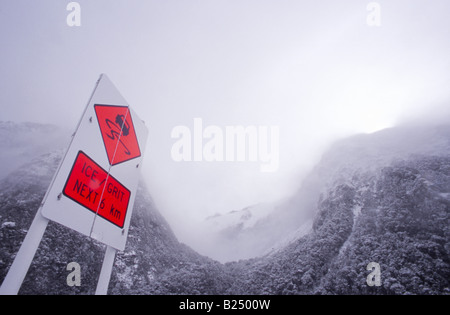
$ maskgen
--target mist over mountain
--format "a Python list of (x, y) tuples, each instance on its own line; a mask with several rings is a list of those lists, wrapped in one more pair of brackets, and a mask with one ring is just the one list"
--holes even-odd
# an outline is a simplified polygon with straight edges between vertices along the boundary
[(67, 145), (70, 138), (70, 131), (61, 128), (53, 125), (47, 125), (29, 122), (19, 123), (9, 121), (7, 122), (0, 121), (0, 148), (3, 148), (0, 152), (0, 179), (7, 175), (7, 174), (21, 165), (29, 161), (30, 157), (35, 157), (48, 152), (50, 148), (62, 148)]
[[(117, 255), (109, 291), (110, 294), (450, 294), (450, 124), (407, 126), (384, 130), (373, 134), (353, 136), (333, 144), (311, 172), (299, 185), (298, 191), (292, 197), (273, 204), (260, 204), (225, 215), (209, 218), (208, 222), (217, 227), (215, 246), (233, 260), (240, 260), (223, 264), (199, 254), (180, 242), (156, 207), (142, 180), (139, 187), (126, 250)], [(21, 289), (20, 294), (93, 294), (103, 259), (104, 245), (54, 223), (50, 223), (30, 270)], [(30, 160), (0, 179), (0, 281), (2, 281), (31, 223), (64, 151), (50, 142), (45, 153), (26, 157)], [(66, 286), (67, 264), (74, 261), (82, 266), (82, 287)], [(375, 262), (381, 266), (381, 287), (369, 287), (366, 282), (367, 264)], [(14, 140), (14, 127), (28, 129), (26, 125), (18, 124), (11, 128), (10, 139)], [(1, 144), (6, 150), (12, 142)], [(18, 146), (18, 151), (27, 149)], [(23, 146), (32, 145), (24, 141)]]
[(334, 189), (337, 184), (349, 184), (356, 178), (373, 176), (382, 169), (403, 161), (415, 160), (431, 156), (438, 157), (448, 157), (450, 152), (449, 136), (450, 132), (450, 126), (445, 124), (426, 124), (424, 125), (409, 125), (384, 130), (371, 134), (362, 134), (343, 139), (331, 145), (318, 164), (300, 184), (296, 194), (291, 197), (276, 203), (254, 205), (241, 210), (235, 210), (223, 215), (217, 215), (206, 219), (204, 224), (205, 232), (210, 235), (205, 248), (205, 253), (223, 262), (257, 257), (272, 252), (311, 231), (313, 221), (319, 211), (318, 206), (321, 196), (328, 193), (330, 189)]
[[(257, 259), (249, 266), (242, 262), (235, 265), (237, 270), (242, 272), (232, 291), (240, 293), (269, 294), (449, 294), (450, 264), (450, 226), (449, 222), (450, 202), (450, 130), (448, 125), (389, 129), (370, 135), (362, 135), (343, 140), (332, 146), (312, 173), (308, 180), (316, 184), (320, 193), (315, 209), (316, 213), (311, 231), (271, 254)], [(370, 262), (380, 263), (382, 286), (370, 288), (365, 282), (369, 272), (365, 269)]]

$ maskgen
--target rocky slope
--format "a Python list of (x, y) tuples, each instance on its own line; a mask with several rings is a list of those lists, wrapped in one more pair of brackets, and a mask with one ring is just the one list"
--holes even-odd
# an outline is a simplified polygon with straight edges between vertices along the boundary
[[(245, 262), (230, 265), (241, 276), (229, 292), (260, 294), (449, 294), (450, 266), (450, 226), (449, 222), (450, 202), (448, 193), (450, 188), (450, 157), (419, 157), (412, 160), (399, 162), (374, 172), (354, 176), (350, 182), (337, 182), (323, 194), (318, 204), (318, 212), (311, 232), (271, 255), (254, 260), (250, 265)], [(370, 262), (380, 263), (382, 287), (369, 287), (366, 283), (366, 277), (371, 273), (365, 269)]]

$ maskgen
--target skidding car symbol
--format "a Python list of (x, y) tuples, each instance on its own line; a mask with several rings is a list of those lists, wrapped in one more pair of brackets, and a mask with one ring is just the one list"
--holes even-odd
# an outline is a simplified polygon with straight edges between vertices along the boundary
[(110, 130), (110, 134), (106, 134), (109, 139), (114, 140), (117, 138), (124, 149), (124, 153), (127, 155), (131, 155), (131, 153), (121, 139), (121, 132), (123, 137), (125, 137), (129, 135), (130, 131), (130, 126), (128, 122), (126, 120), (124, 115), (117, 115), (114, 123), (110, 119), (106, 119), (105, 121), (107, 125)]

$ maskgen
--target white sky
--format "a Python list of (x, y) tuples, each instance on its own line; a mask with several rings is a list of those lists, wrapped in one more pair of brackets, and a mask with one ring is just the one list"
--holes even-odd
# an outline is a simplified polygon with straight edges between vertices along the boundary
[[(147, 147), (144, 175), (159, 208), (182, 241), (189, 243), (193, 223), (210, 215), (238, 209), (260, 202), (278, 199), (296, 190), (304, 173), (317, 162), (322, 152), (332, 140), (357, 132), (369, 132), (393, 125), (406, 117), (418, 116), (448, 103), (450, 76), (450, 2), (446, 0), (378, 0), (381, 7), (381, 27), (369, 27), (366, 22), (368, 0), (322, 0), (318, 1), (280, 0), (226, 0), (111, 0), (81, 1), (81, 27), (70, 27), (66, 24), (68, 0), (0, 0), (0, 120), (45, 122), (74, 128), (85, 106), (99, 74), (106, 73), (135, 110), (150, 127), (150, 137)], [(278, 125), (280, 129), (280, 170), (275, 173), (261, 173), (256, 163), (176, 163), (171, 158), (171, 131), (175, 126), (184, 125), (192, 128), (195, 117), (202, 117), (204, 125)]]

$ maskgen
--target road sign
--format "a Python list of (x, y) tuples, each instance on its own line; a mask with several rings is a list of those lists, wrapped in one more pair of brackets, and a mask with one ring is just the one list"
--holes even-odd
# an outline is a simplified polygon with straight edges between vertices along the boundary
[(76, 132), (54, 180), (42, 207), (42, 215), (46, 218), (59, 223), (106, 244), (118, 250), (124, 250), (126, 242), (139, 179), (143, 156), (148, 135), (148, 131), (146, 127), (112, 83), (106, 76), (102, 75), (99, 80), (77, 128)]
[(108, 157), (111, 166), (134, 159), (141, 156), (139, 145), (137, 140), (133, 122), (128, 107), (124, 106), (113, 106), (96, 104), (94, 107), (105, 147)]
[(99, 216), (121, 228), (123, 228), (130, 198), (130, 191), (85, 154), (84, 152), (80, 151), (79, 152), (69, 176), (63, 191), (64, 195), (91, 211), (98, 214)]
[(139, 171), (147, 138), (148, 130), (106, 76), (102, 74), (78, 125), (69, 147), (56, 173), (28, 232), (0, 288), (0, 294), (17, 294), (20, 288), (50, 220), (52, 220), (105, 243), (107, 247), (97, 287), (96, 294), (102, 295), (107, 293), (116, 250), (124, 250), (128, 233), (139, 177)]

